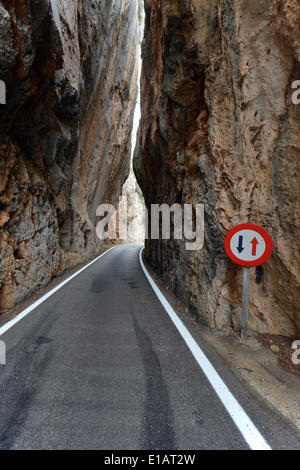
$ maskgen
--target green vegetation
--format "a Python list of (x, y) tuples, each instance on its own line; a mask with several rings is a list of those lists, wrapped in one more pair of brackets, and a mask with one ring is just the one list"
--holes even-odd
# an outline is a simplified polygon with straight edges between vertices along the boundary
[(143, 20), (144, 3), (144, 1), (142, 0), (138, 0), (138, 15), (139, 23), (142, 24)]
[(109, 249), (115, 246), (119, 245), (119, 243), (111, 243), (111, 244), (103, 246), (99, 253), (99, 255), (100, 255)]

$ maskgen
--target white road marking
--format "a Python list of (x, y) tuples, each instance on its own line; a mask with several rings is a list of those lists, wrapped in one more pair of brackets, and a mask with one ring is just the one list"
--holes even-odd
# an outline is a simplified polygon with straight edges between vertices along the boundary
[(0, 327), (0, 337), (5, 333), (17, 323), (20, 321), (31, 312), (35, 309), (56, 292), (73, 279), (93, 264), (110, 251), (116, 247), (112, 247), (103, 253), (95, 259), (73, 274), (58, 285), (43, 296), (31, 305), (17, 315), (17, 316), (7, 323)]
[(221, 401), (247, 443), (252, 450), (271, 450), (271, 448), (243, 409), (224, 382), (183, 323), (179, 318), (165, 297), (157, 286), (148, 272), (142, 260), (143, 248), (139, 253), (140, 263), (143, 271), (155, 293), (174, 324), (184, 340), (197, 362)]

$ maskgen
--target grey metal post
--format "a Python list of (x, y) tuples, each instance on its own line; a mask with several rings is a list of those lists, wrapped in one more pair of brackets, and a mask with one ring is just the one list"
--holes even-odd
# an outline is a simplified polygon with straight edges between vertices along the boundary
[(248, 314), (249, 300), (249, 295), (250, 273), (250, 268), (248, 267), (244, 267), (243, 270), (243, 297), (242, 302), (241, 323), (241, 336), (245, 338), (247, 337)]

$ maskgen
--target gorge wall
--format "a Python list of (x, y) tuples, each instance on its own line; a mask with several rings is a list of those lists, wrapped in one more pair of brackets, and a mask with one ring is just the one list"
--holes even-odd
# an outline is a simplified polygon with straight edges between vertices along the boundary
[(0, 79), (7, 84), (7, 104), (0, 106), (0, 312), (20, 302), (39, 288), (46, 285), (52, 277), (97, 253), (102, 244), (95, 236), (96, 208), (102, 202), (116, 205), (124, 183), (129, 173), (132, 123), (137, 87), (138, 4), (137, 0), (17, 0), (0, 0)]
[(145, 257), (189, 309), (195, 319), (226, 334), (238, 329), (242, 288), (242, 269), (230, 261), (225, 254), (223, 245), (225, 234), (234, 225), (248, 222), (257, 223), (269, 231), (274, 241), (274, 254), (264, 266), (252, 270), (250, 300), (250, 327), (257, 332), (298, 336), (300, 332), (300, 244), (299, 240), (300, 230), (300, 167), (300, 105), (296, 106), (292, 103), (292, 82), (300, 78), (300, 4), (297, 0), (145, 0), (145, 37), (142, 48), (143, 63), (141, 93), (142, 118), (134, 164), (136, 176), (144, 194), (147, 207), (155, 203), (203, 203), (205, 207), (205, 247), (199, 252), (186, 251), (182, 240), (146, 240)]

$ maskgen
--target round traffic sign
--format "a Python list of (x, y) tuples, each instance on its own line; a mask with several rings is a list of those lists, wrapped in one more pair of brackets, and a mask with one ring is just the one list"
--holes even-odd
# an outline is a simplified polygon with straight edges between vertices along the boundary
[(240, 265), (249, 267), (254, 266), (259, 266), (268, 260), (272, 253), (273, 249), (273, 244), (272, 239), (268, 232), (261, 227), (254, 224), (242, 224), (233, 228), (227, 233), (224, 244), (227, 255), (231, 258), (231, 260)]

